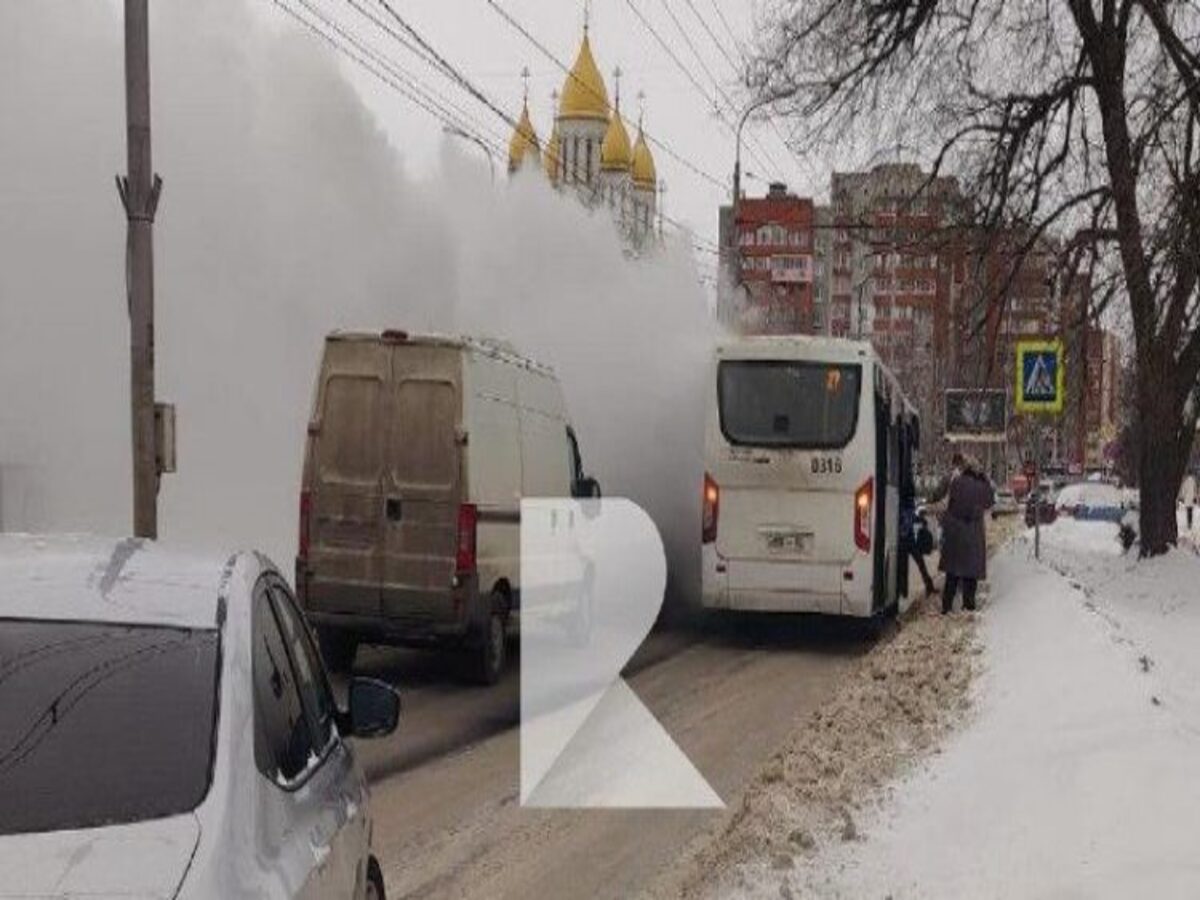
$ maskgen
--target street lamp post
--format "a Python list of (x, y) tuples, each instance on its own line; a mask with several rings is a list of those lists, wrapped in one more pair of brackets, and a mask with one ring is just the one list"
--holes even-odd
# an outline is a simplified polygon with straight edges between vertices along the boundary
[(735, 163), (733, 173), (733, 200), (732, 198), (730, 236), (732, 247), (731, 251), (733, 271), (731, 280), (735, 289), (742, 287), (742, 269), (741, 246), (738, 215), (741, 197), (741, 178), (742, 174), (740, 158), (741, 150), (742, 131), (751, 114), (762, 107), (772, 102), (774, 98), (768, 96), (751, 103), (740, 116), (736, 130), (735, 151)]
[(768, 96), (752, 103), (744, 110), (740, 118), (736, 129), (735, 152), (735, 164), (733, 174), (733, 199), (734, 223), (736, 226), (737, 214), (737, 207), (740, 200), (741, 186), (741, 167), (740, 160), (742, 136), (743, 129), (749, 118), (754, 112), (773, 101), (773, 97)]
[(869, 273), (863, 275), (852, 287), (852, 293), (856, 299), (857, 312), (855, 333), (856, 339), (861, 340), (864, 338), (864, 329), (863, 325), (865, 316), (864, 294), (866, 286), (870, 276)]

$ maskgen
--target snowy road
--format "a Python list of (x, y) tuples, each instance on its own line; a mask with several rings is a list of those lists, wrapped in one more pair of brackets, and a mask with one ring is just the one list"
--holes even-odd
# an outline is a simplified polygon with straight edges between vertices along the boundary
[[(440, 756), (459, 751), (500, 732), (515, 727), (519, 719), (519, 667), (515, 658), (498, 685), (482, 687), (464, 678), (462, 659), (450, 652), (378, 647), (362, 647), (355, 664), (355, 674), (378, 678), (396, 686), (402, 697), (401, 727), (386, 739), (359, 742), (356, 751), (370, 781), (377, 781), (412, 769)], [(639, 671), (687, 647), (695, 638), (683, 632), (655, 631), (629, 664), (629, 672)], [(339, 692), (345, 692), (345, 679), (336, 679)]]
[[(688, 842), (723, 820), (724, 812), (526, 810), (517, 806), (517, 732), (510, 729), (463, 750), (377, 782), (374, 788), (375, 846), (383, 864), (390, 897), (626, 897), (644, 888), (675, 859)], [(746, 783), (801, 716), (826, 699), (841, 672), (872, 645), (842, 629), (800, 627), (706, 637), (632, 676), (630, 683), (726, 801), (735, 801)], [(381, 772), (379, 759), (367, 763)]]

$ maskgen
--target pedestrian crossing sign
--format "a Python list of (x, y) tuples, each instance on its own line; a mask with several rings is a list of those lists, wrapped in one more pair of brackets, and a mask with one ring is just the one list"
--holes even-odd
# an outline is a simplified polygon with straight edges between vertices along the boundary
[(1061, 414), (1064, 407), (1064, 395), (1065, 375), (1063, 361), (1063, 346), (1061, 341), (1023, 340), (1017, 343), (1015, 410), (1020, 413), (1040, 413)]

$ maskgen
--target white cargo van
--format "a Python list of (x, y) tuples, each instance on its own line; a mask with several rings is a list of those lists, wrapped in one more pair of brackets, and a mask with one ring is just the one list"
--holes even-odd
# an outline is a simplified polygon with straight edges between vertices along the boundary
[(520, 606), (520, 502), (523, 497), (599, 496), (598, 484), (583, 474), (580, 452), (557, 379), (550, 368), (523, 357), (506, 345), (486, 340), (386, 331), (379, 334), (333, 333), (326, 339), (309, 426), (300, 504), (300, 536), (296, 570), (296, 591), (317, 631), (326, 661), (335, 668), (349, 668), (359, 643), (448, 644), (469, 649), (478, 679), (490, 683), (498, 678), (505, 662), (505, 642)]
[(706, 430), (706, 472), (703, 490), (702, 555), (702, 602), (705, 607), (766, 612), (810, 612), (859, 617), (874, 616), (897, 608), (905, 591), (906, 560), (900, 558), (899, 509), (901, 478), (910, 478), (920, 428), (912, 406), (906, 402), (893, 375), (881, 363), (869, 343), (814, 337), (750, 337), (717, 347)]

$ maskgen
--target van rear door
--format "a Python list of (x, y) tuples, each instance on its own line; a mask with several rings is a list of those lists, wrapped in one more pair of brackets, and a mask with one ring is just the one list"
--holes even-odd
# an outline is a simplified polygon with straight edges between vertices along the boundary
[(854, 554), (853, 511), (854, 493), (869, 474), (854, 439), (859, 427), (862, 368), (859, 364), (770, 359), (721, 360), (717, 373), (719, 444), (708, 465), (719, 489), (719, 516), (715, 549), (728, 562), (729, 586), (733, 590), (809, 592), (828, 596), (841, 594), (843, 568)]
[(392, 378), (386, 401), (390, 404), (386, 443), (382, 607), (384, 616), (431, 622), (444, 621), (454, 615), (450, 595), (456, 560), (459, 505), (463, 499), (460, 442), (463, 350), (452, 346), (400, 344), (392, 349)]
[(314, 420), (310, 427), (309, 522), (307, 607), (319, 611), (372, 616), (378, 613), (380, 597), (380, 548), (383, 501), (383, 443), (382, 414), (387, 392), (389, 363), (385, 348), (365, 342), (333, 340), (327, 342)]

